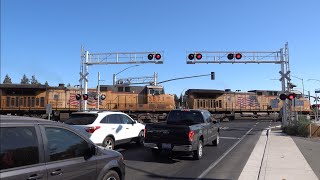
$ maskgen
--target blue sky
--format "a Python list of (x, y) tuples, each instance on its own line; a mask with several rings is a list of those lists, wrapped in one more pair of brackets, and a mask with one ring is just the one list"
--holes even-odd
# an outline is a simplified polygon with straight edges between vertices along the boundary
[[(191, 1), (187, 0), (135, 1), (124, 0), (111, 1), (57, 0), (53, 1), (33, 0), (1, 0), (1, 83), (7, 73), (14, 83), (19, 83), (24, 73), (30, 78), (33, 74), (42, 83), (48, 81), (50, 85), (54, 86), (60, 83), (75, 85), (79, 84), (80, 55), (81, 44), (90, 52), (131, 52), (164, 51), (164, 64), (160, 65), (152, 64), (144, 64), (129, 69), (118, 75), (118, 77), (129, 77), (150, 76), (157, 71), (160, 81), (180, 77), (204, 74), (214, 71), (216, 75), (216, 80), (212, 81), (209, 76), (170, 82), (163, 84), (167, 93), (179, 94), (186, 89), (192, 88), (207, 89), (240, 89), (244, 91), (255, 89), (264, 89), (281, 90), (280, 82), (272, 79), (279, 79), (280, 65), (270, 64), (202, 64), (186, 65), (186, 51), (279, 51), (288, 41), (289, 45), (291, 74), (304, 79), (305, 89), (313, 92), (315, 88), (320, 88), (320, 81), (307, 81), (307, 79), (320, 79), (319, 67), (320, 41), (320, 1), (316, 0), (302, 1), (285, 0), (281, 1), (275, 0), (262, 1), (250, 0), (215, 0)], [(112, 75), (131, 65), (102, 65), (89, 67), (89, 87), (97, 87), (97, 75), (99, 71), (104, 84), (112, 84)], [(301, 80), (292, 77), (292, 82), (302, 89)]]

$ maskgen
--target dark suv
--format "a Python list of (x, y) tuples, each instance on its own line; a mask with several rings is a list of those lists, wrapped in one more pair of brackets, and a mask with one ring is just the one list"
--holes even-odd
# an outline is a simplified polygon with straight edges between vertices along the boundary
[(117, 180), (124, 179), (125, 175), (125, 166), (123, 160), (123, 156), (119, 153), (112, 150), (108, 150), (98, 147), (85, 136), (64, 124), (47, 120), (15, 116), (0, 116), (0, 174), (1, 180), (16, 179), (24, 179), (28, 180), (43, 179), (71, 179), (84, 180), (97, 179), (102, 180), (113, 179)]

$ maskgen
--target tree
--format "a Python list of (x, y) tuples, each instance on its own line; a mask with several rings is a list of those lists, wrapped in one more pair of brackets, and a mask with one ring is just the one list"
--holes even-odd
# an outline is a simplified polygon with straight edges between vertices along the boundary
[(48, 82), (46, 80), (45, 85), (48, 86), (49, 86)]
[(36, 85), (40, 84), (39, 83), (37, 79), (36, 80), (35, 75), (32, 75), (31, 84)]
[(10, 78), (8, 74), (7, 73), (3, 82), (3, 84), (12, 84), (11, 78)]
[(22, 80), (21, 78), (21, 84), (30, 84), (29, 81), (30, 81), (28, 77), (27, 79), (27, 77), (24, 73)]

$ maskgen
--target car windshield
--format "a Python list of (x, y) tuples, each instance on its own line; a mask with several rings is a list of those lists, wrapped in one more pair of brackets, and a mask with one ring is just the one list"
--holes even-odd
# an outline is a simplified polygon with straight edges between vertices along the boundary
[(85, 125), (92, 124), (94, 122), (98, 115), (96, 114), (72, 114), (70, 118), (65, 121), (64, 123), (71, 125)]
[(169, 115), (167, 121), (168, 124), (194, 124), (203, 123), (203, 118), (201, 112), (197, 111), (171, 111)]

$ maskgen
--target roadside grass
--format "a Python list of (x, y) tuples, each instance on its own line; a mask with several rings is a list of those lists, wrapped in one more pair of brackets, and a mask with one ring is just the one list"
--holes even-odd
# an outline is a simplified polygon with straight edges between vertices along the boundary
[(292, 124), (287, 126), (283, 126), (282, 129), (283, 132), (289, 135), (294, 136), (308, 137), (309, 133), (309, 129), (308, 128), (309, 126), (312, 122), (306, 118), (302, 117), (299, 117), (298, 121)]

